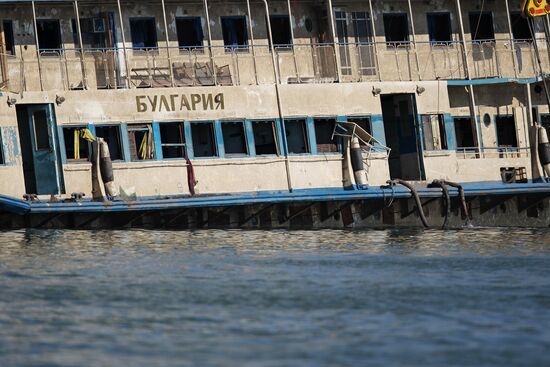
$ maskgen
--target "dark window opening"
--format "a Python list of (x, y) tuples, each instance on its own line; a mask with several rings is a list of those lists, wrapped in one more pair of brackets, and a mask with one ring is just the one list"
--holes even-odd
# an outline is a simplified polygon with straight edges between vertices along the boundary
[(171, 123), (164, 123), (160, 124), (160, 134), (163, 158), (167, 159), (186, 158), (186, 146), (185, 141), (184, 126), (183, 122), (173, 122)]
[(472, 40), (484, 40), (491, 41), (495, 39), (495, 36), (493, 22), (493, 16), (492, 12), (475, 12), (469, 14), (470, 28)]
[(89, 159), (91, 155), (91, 144), (86, 140), (82, 138), (80, 132), (87, 128), (82, 126), (80, 127), (71, 127), (63, 128), (63, 132), (65, 147), (66, 157), (69, 161), (73, 160), (77, 161), (81, 160), (84, 161)]
[(372, 132), (371, 121), (369, 117), (348, 117), (348, 121), (356, 124), (368, 133), (372, 135)]
[(333, 138), (333, 134), (336, 122), (335, 118), (314, 118), (315, 133), (317, 146), (317, 150), (319, 153), (330, 152), (338, 152), (338, 147), (335, 140)]
[(510, 14), (512, 26), (513, 39), (518, 40), (523, 40), (532, 41), (532, 36), (527, 18), (523, 17), (520, 12), (514, 12)]
[(3, 145), (1, 131), (0, 132), (0, 165), (4, 165), (5, 163), (3, 152)]
[(199, 48), (203, 47), (204, 36), (200, 17), (184, 17), (182, 18), (176, 18), (176, 23), (178, 42), (180, 48)]
[(290, 17), (287, 15), (274, 15), (270, 17), (271, 27), (272, 31), (273, 43), (276, 47), (287, 46), (292, 44), (291, 30), (291, 26)]
[(547, 129), (547, 132), (550, 133), (550, 114), (540, 114), (540, 124)]
[(155, 18), (130, 18), (130, 28), (133, 47), (135, 49), (141, 50), (146, 49), (153, 49), (157, 48), (157, 32), (156, 27)]
[(428, 13), (427, 15), (428, 27), (430, 42), (435, 43), (444, 43), (452, 41), (452, 35), (451, 18), (449, 13)]
[(248, 46), (248, 41), (247, 24), (246, 17), (242, 16), (233, 16), (229, 17), (221, 17), (221, 21), (224, 43), (225, 47), (230, 49), (246, 47)]
[(386, 40), (387, 44), (405, 43), (409, 43), (409, 38), (408, 21), (406, 13), (387, 13), (383, 15), (384, 28)]
[(129, 144), (131, 160), (133, 161), (146, 160), (152, 160), (155, 158), (154, 149), (154, 143), (152, 126), (149, 124), (137, 124), (135, 125), (129, 125), (128, 128)]
[(496, 119), (497, 139), (498, 143), (498, 147), (508, 147), (517, 148), (518, 145), (515, 120), (513, 116), (497, 116)]
[(50, 150), (51, 146), (50, 141), (50, 133), (49, 129), (47, 116), (47, 112), (43, 110), (33, 111), (33, 121), (35, 144), (35, 150), (39, 151), (42, 150)]
[(474, 131), (471, 118), (467, 117), (458, 117), (454, 119), (454, 123), (456, 140), (457, 148), (475, 148), (476, 144), (474, 138)]
[(191, 130), (193, 143), (194, 157), (215, 157), (217, 153), (215, 145), (215, 141), (214, 124), (210, 122), (202, 122), (198, 123), (191, 123)]
[(259, 121), (257, 122), (253, 122), (252, 124), (254, 136), (256, 155), (278, 155), (279, 153), (276, 136), (276, 126), (275, 122), (271, 121)]
[(51, 20), (47, 19), (36, 19), (38, 42), (40, 51), (49, 50), (58, 50), (62, 48), (61, 33), (60, 28), (60, 24), (58, 19)]
[(123, 160), (122, 146), (121, 139), (120, 126), (97, 126), (95, 129), (97, 138), (103, 138), (107, 144), (109, 149), (110, 155), (112, 161)]
[[(88, 49), (106, 48), (106, 33), (105, 26), (103, 18), (81, 18), (80, 22), (82, 41), (82, 47)], [(73, 42), (78, 48), (80, 44), (78, 36), (78, 30), (76, 20), (72, 18), (72, 24)]]
[(13, 28), (13, 23), (12, 21), (4, 20), (2, 24), (3, 26), (4, 35), (5, 47), (7, 54), (11, 55), (15, 55), (15, 42)]
[(444, 118), (443, 114), (438, 114), (434, 115), (422, 115), (422, 124), (424, 139), (424, 148), (426, 151), (441, 150), (446, 150), (448, 149), (446, 132)]
[(221, 124), (224, 143), (225, 153), (227, 155), (247, 155), (248, 153), (244, 124), (242, 121), (237, 121), (233, 122), (222, 122)]
[(288, 153), (293, 154), (304, 154), (310, 152), (308, 141), (307, 128), (305, 120), (288, 120), (284, 122), (285, 124), (286, 135), (287, 141)]

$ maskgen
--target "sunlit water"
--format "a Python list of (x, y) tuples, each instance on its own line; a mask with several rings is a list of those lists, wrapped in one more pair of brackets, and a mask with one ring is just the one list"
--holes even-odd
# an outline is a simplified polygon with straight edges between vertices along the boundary
[(459, 231), (392, 230), (386, 231), (201, 231), (189, 232), (121, 231), (114, 232), (28, 231), (0, 233), (0, 366), (416, 366), (550, 366), (550, 230), (514, 230), (470, 229)]

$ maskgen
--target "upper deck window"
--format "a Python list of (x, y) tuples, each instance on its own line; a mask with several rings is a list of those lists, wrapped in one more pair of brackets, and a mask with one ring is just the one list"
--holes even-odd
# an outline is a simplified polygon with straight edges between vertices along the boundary
[(297, 120), (284, 120), (287, 142), (288, 153), (293, 154), (304, 154), (310, 152), (308, 141), (306, 121), (302, 119)]
[(383, 15), (384, 27), (386, 42), (391, 45), (397, 45), (401, 43), (409, 43), (409, 35), (407, 13), (385, 13)]
[(493, 16), (492, 12), (472, 12), (469, 14), (470, 28), (472, 39), (473, 40), (481, 41), (485, 40), (490, 41), (495, 39), (495, 35), (493, 21)]
[(234, 155), (247, 155), (248, 151), (244, 125), (243, 121), (235, 121), (227, 122), (223, 121), (222, 124), (222, 131), (224, 143), (225, 150), (225, 154), (229, 156)]
[(256, 155), (277, 155), (279, 154), (276, 135), (276, 125), (274, 121), (253, 121), (252, 124), (253, 130)]
[(116, 125), (109, 126), (95, 126), (96, 137), (104, 139), (107, 144), (109, 149), (110, 155), (112, 161), (123, 160), (122, 145), (121, 139), (120, 126)]
[(230, 49), (244, 47), (248, 46), (247, 22), (245, 16), (230, 16), (228, 17), (221, 17), (221, 21), (224, 43), (225, 46)]
[(130, 27), (133, 49), (153, 49), (157, 48), (157, 36), (155, 18), (130, 18)]
[(49, 50), (58, 50), (62, 48), (61, 33), (60, 28), (60, 24), (58, 19), (36, 19), (38, 42), (40, 51)]
[[(102, 18), (81, 18), (80, 23), (83, 48), (91, 49), (106, 48), (106, 43), (104, 21)], [(74, 44), (78, 46), (80, 42), (79, 43), (77, 24), (75, 20), (76, 19), (72, 19), (72, 26), (73, 40)]]
[(287, 15), (271, 15), (270, 18), (272, 33), (273, 42), (274, 46), (279, 47), (284, 46), (288, 46), (292, 44), (291, 29), (290, 17)]
[(178, 42), (180, 48), (198, 48), (203, 47), (204, 36), (200, 17), (176, 17), (176, 23)]
[(214, 128), (214, 123), (210, 122), (191, 122), (191, 131), (192, 135), (194, 156), (197, 157), (213, 157), (217, 156), (217, 151), (215, 143), (216, 142)]
[(472, 119), (469, 117), (454, 117), (454, 122), (456, 141), (457, 148), (474, 148), (476, 145), (474, 138), (474, 129), (472, 125)]
[(67, 160), (74, 161), (84, 161), (88, 160), (91, 156), (91, 144), (87, 140), (83, 139), (81, 132), (87, 127), (83, 126), (77, 127), (63, 127), (63, 134), (65, 147), (65, 151)]
[(428, 27), (430, 42), (433, 43), (446, 43), (452, 41), (452, 33), (451, 20), (450, 13), (428, 13), (427, 16)]
[(336, 142), (333, 138), (333, 134), (336, 122), (335, 118), (315, 118), (314, 120), (316, 140), (317, 144), (317, 150), (319, 153), (330, 152), (337, 152), (338, 148)]
[(523, 40), (532, 41), (532, 36), (528, 22), (527, 18), (523, 17), (520, 12), (512, 12), (510, 15), (512, 26), (513, 39), (518, 40)]
[(132, 161), (147, 160), (151, 160), (155, 159), (154, 145), (153, 136), (153, 132), (151, 124), (133, 124), (128, 126), (128, 134), (130, 146), (130, 153)]
[(186, 158), (186, 148), (184, 130), (184, 126), (183, 122), (170, 122), (168, 123), (161, 123), (160, 126), (161, 143), (162, 147), (163, 158), (167, 159), (182, 158)]
[(496, 123), (497, 137), (498, 147), (508, 147), (517, 148), (518, 144), (515, 120), (513, 116), (496, 116)]
[(3, 20), (2, 24), (4, 35), (5, 47), (7, 54), (11, 55), (15, 55), (14, 35), (13, 28), (13, 22), (8, 20)]

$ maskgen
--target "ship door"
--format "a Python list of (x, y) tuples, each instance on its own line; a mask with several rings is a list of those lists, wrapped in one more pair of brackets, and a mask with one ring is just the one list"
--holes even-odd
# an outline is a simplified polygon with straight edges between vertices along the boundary
[(31, 194), (45, 195), (60, 194), (64, 194), (64, 185), (57, 133), (57, 126), (52, 104), (37, 104), (35, 105), (17, 105), (18, 126), (23, 160), (23, 165), (26, 193)]
[(391, 148), (391, 153), (389, 159), (390, 177), (393, 179), (401, 179), (415, 181), (425, 180), (425, 177), (420, 139), (420, 135), (418, 119), (416, 108), (416, 103), (414, 94), (391, 94), (391, 95), (381, 95), (382, 110), (387, 147)]

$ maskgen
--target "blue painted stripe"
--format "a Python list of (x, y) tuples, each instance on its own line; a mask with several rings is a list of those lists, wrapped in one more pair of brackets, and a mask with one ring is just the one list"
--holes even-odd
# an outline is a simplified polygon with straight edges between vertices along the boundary
[(467, 80), (447, 80), (447, 85), (456, 86), (481, 85), (485, 85), (504, 84), (508, 83), (525, 84), (531, 84), (542, 80), (540, 77), (535, 77), (531, 78), (490, 78)]

